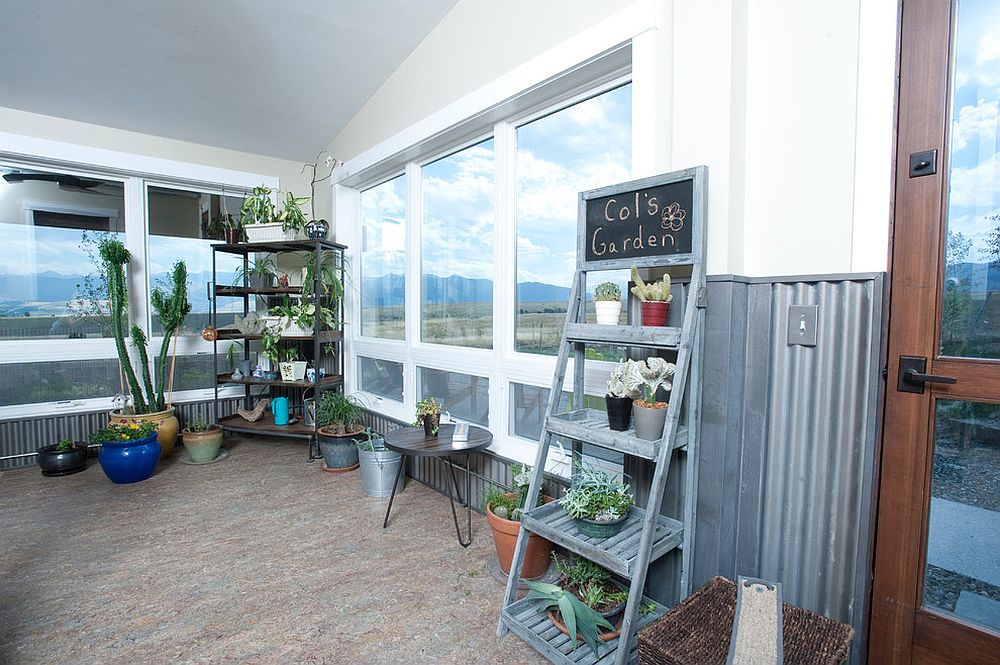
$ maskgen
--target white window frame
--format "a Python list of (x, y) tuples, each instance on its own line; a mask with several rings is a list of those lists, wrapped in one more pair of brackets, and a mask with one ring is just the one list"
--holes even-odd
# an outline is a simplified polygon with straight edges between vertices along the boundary
[[(390, 158), (361, 167), (350, 163), (338, 183), (332, 185), (335, 219), (350, 222), (338, 224), (338, 237), (350, 247), (361, 236), (360, 193), (384, 183), (405, 172), (407, 186), (405, 284), (406, 340), (390, 340), (360, 335), (360, 326), (349, 326), (345, 338), (345, 388), (360, 395), (375, 411), (404, 422), (412, 421), (417, 397), (417, 368), (421, 366), (481, 376), (489, 380), (490, 430), (494, 437), (490, 450), (506, 458), (533, 464), (538, 443), (513, 434), (510, 424), (510, 383), (517, 383), (551, 389), (557, 358), (514, 351), (516, 287), (516, 128), (625, 84), (637, 84), (630, 67), (605, 73), (590, 85), (556, 86), (550, 95), (539, 97), (537, 89), (531, 102), (509, 104), (510, 113), (474, 133), (464, 126), (452, 130), (453, 143), (447, 144), (441, 133), (432, 135), (424, 142), (403, 148)], [(493, 136), (494, 143), (493, 348), (488, 350), (427, 343), (420, 339), (421, 285), (421, 219), (423, 211), (420, 179), (422, 166)], [(403, 403), (359, 390), (358, 355), (401, 362), (404, 374)], [(588, 363), (584, 386), (588, 394), (603, 395), (612, 363)], [(566, 476), (570, 467), (558, 448), (551, 449), (547, 469)], [(348, 292), (349, 321), (360, 322), (360, 300)], [(351, 266), (351, 280), (360, 285), (360, 251)], [(634, 133), (637, 113), (649, 113), (633, 104), (632, 124)], [(574, 361), (570, 358), (566, 375), (572, 376)], [(633, 149), (632, 172), (636, 171), (637, 156)], [(369, 152), (376, 155), (387, 149), (378, 147)], [(397, 164), (401, 154), (406, 165)]]
[[(151, 329), (148, 302), (149, 280), (145, 266), (148, 253), (148, 209), (146, 203), (146, 185), (191, 189), (208, 193), (231, 193), (247, 191), (260, 184), (277, 190), (280, 180), (275, 176), (152, 157), (9, 133), (0, 132), (0, 163), (10, 167), (99, 178), (124, 183), (125, 244), (134, 257), (129, 266), (130, 297), (128, 323), (140, 325), (148, 336)], [(107, 338), (87, 340), (0, 340), (0, 372), (4, 364), (117, 358), (114, 340)], [(0, 419), (87, 412), (111, 408), (111, 395), (92, 398), (0, 406)], [(177, 355), (190, 355), (211, 350), (211, 344), (199, 339), (178, 340)], [(172, 402), (199, 401), (214, 398), (214, 388), (174, 392)], [(238, 395), (243, 392), (232, 388), (223, 388), (219, 396)], [(150, 349), (158, 349), (160, 337), (150, 339)]]

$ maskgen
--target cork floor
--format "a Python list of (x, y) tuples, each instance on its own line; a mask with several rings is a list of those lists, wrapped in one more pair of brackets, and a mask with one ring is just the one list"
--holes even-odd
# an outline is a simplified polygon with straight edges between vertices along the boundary
[(177, 450), (147, 482), (122, 486), (111, 484), (93, 459), (86, 472), (62, 478), (43, 478), (35, 468), (3, 472), (0, 484), (0, 663), (540, 663), (543, 659), (512, 634), (498, 639), (494, 632), (503, 588), (486, 570), (494, 546), (485, 519), (474, 513), (474, 543), (466, 550), (457, 545), (447, 498), (411, 480), (396, 501), (388, 530), (380, 528), (386, 502), (361, 494), (359, 471), (337, 475), (321, 472), (319, 463), (306, 464), (304, 445), (256, 439), (230, 441), (231, 457), (215, 465), (191, 466), (179, 463)]

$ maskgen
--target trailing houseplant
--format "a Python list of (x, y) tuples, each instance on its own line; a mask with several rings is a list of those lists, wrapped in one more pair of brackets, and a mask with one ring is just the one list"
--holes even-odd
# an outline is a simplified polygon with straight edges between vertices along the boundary
[(98, 457), (102, 469), (109, 479), (118, 484), (138, 483), (151, 477), (161, 456), (160, 445), (157, 438), (157, 428), (155, 423), (148, 421), (138, 421), (129, 423), (113, 423), (93, 433), (90, 438), (91, 443), (101, 445)]
[(605, 398), (610, 429), (616, 431), (628, 431), (631, 421), (633, 405), (633, 400), (641, 396), (640, 390), (635, 386), (627, 383), (628, 370), (632, 361), (628, 360), (622, 360), (612, 369), (608, 384)]
[(643, 326), (666, 326), (670, 302), (672, 301), (671, 282), (669, 274), (664, 274), (660, 282), (645, 283), (640, 276), (637, 267), (632, 266), (631, 275), (634, 285), (630, 290), (641, 301), (642, 321)]
[(597, 323), (603, 325), (616, 325), (619, 323), (622, 304), (620, 287), (612, 281), (600, 283), (595, 289), (594, 294), (596, 317)]
[[(520, 528), (520, 520), (525, 508), (528, 488), (531, 478), (531, 467), (521, 464), (515, 464), (510, 467), (513, 491), (507, 492), (496, 486), (490, 486), (483, 499), (483, 508), (491, 528), (500, 567), (504, 574), (509, 574), (516, 541)], [(553, 543), (532, 532), (529, 537), (520, 576), (525, 579), (535, 579), (544, 575), (548, 566)], [(551, 497), (540, 495), (538, 505), (552, 501)]]
[(111, 412), (112, 423), (130, 423), (148, 420), (157, 424), (160, 438), (161, 453), (165, 458), (173, 449), (179, 426), (172, 408), (165, 397), (172, 382), (173, 372), (166, 370), (170, 345), (191, 309), (187, 296), (187, 271), (184, 261), (176, 261), (170, 275), (171, 289), (169, 294), (158, 287), (151, 289), (150, 302), (163, 327), (163, 338), (158, 357), (162, 371), (157, 374), (155, 385), (151, 375), (146, 336), (138, 325), (133, 325), (130, 331), (130, 340), (138, 358), (142, 377), (141, 383), (134, 369), (125, 341), (125, 314), (128, 303), (126, 266), (132, 257), (120, 239), (109, 236), (99, 242), (99, 251), (106, 280), (111, 328), (122, 372), (131, 397), (130, 403), (120, 410)]
[(333, 471), (340, 470), (350, 470), (357, 467), (359, 463), (357, 441), (363, 439), (365, 412), (363, 405), (354, 397), (345, 395), (340, 390), (328, 390), (319, 397), (316, 414), (320, 447), (326, 463), (326, 468)]
[(619, 532), (628, 516), (629, 510), (635, 501), (628, 484), (614, 478), (605, 472), (586, 464), (579, 463), (571, 486), (559, 500), (560, 504), (575, 521), (580, 532), (592, 538), (608, 538)]
[(440, 421), (440, 416), (442, 409), (441, 403), (434, 396), (428, 396), (416, 402), (415, 411), (415, 419), (414, 426), (423, 425), (426, 436), (437, 436), (439, 431)]
[(88, 451), (86, 443), (78, 442), (65, 438), (53, 444), (40, 447), (37, 451), (36, 460), (43, 476), (59, 476), (68, 475), (85, 470)]
[(197, 463), (207, 463), (216, 459), (223, 442), (224, 432), (218, 424), (211, 424), (200, 418), (195, 418), (182, 432), (182, 442), (192, 462)]
[(647, 440), (658, 440), (662, 437), (667, 410), (667, 402), (657, 401), (657, 393), (661, 388), (669, 392), (672, 386), (672, 381), (676, 368), (675, 364), (658, 357), (652, 357), (642, 361), (629, 361), (624, 383), (629, 387), (642, 392), (642, 397), (633, 401), (633, 413), (635, 420), (635, 437)]
[(269, 370), (265, 372), (265, 379), (272, 380), (277, 379), (278, 373), (278, 365), (282, 356), (281, 335), (275, 326), (265, 326), (261, 334), (261, 353), (269, 362)]
[(550, 611), (550, 620), (555, 610), (559, 612), (574, 649), (578, 648), (578, 638), (582, 638), (596, 656), (598, 656), (599, 641), (602, 631), (614, 631), (614, 626), (606, 619), (570, 592), (563, 589), (557, 585), (539, 582), (525, 581), (529, 588), (528, 599), (541, 601), (541, 605)]

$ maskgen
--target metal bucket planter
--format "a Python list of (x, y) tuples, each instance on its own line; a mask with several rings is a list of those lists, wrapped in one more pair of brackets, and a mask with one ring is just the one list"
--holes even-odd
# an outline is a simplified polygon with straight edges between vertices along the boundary
[[(361, 480), (363, 493), (367, 496), (381, 498), (389, 497), (393, 493), (392, 486), (402, 460), (402, 455), (385, 448), (383, 439), (374, 439), (372, 443), (373, 447), (371, 451), (359, 449), (358, 453), (361, 467)], [(403, 490), (405, 483), (405, 473), (401, 473), (396, 488), (397, 494)]]

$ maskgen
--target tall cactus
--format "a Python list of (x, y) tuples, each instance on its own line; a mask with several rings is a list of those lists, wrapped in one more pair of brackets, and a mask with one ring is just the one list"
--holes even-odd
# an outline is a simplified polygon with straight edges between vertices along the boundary
[(159, 354), (160, 367), (155, 398), (150, 393), (150, 401), (156, 405), (157, 410), (163, 410), (165, 406), (164, 396), (167, 374), (166, 363), (170, 342), (182, 325), (187, 315), (191, 311), (192, 307), (187, 297), (187, 272), (185, 262), (177, 261), (173, 267), (171, 275), (171, 291), (168, 297), (160, 288), (153, 288), (150, 299), (153, 309), (158, 315), (164, 331), (163, 338)]
[(155, 401), (155, 395), (152, 383), (147, 350), (147, 340), (141, 328), (137, 325), (133, 325), (130, 334), (132, 343), (137, 352), (140, 364), (147, 401), (153, 412), (163, 410)]
[(130, 260), (130, 254), (121, 241), (113, 238), (105, 238), (100, 242), (99, 251), (105, 270), (110, 304), (109, 308), (113, 335), (120, 363), (133, 400), (133, 407), (137, 413), (147, 412), (147, 408), (124, 341), (124, 321), (127, 304), (127, 292), (125, 272), (125, 266)]

